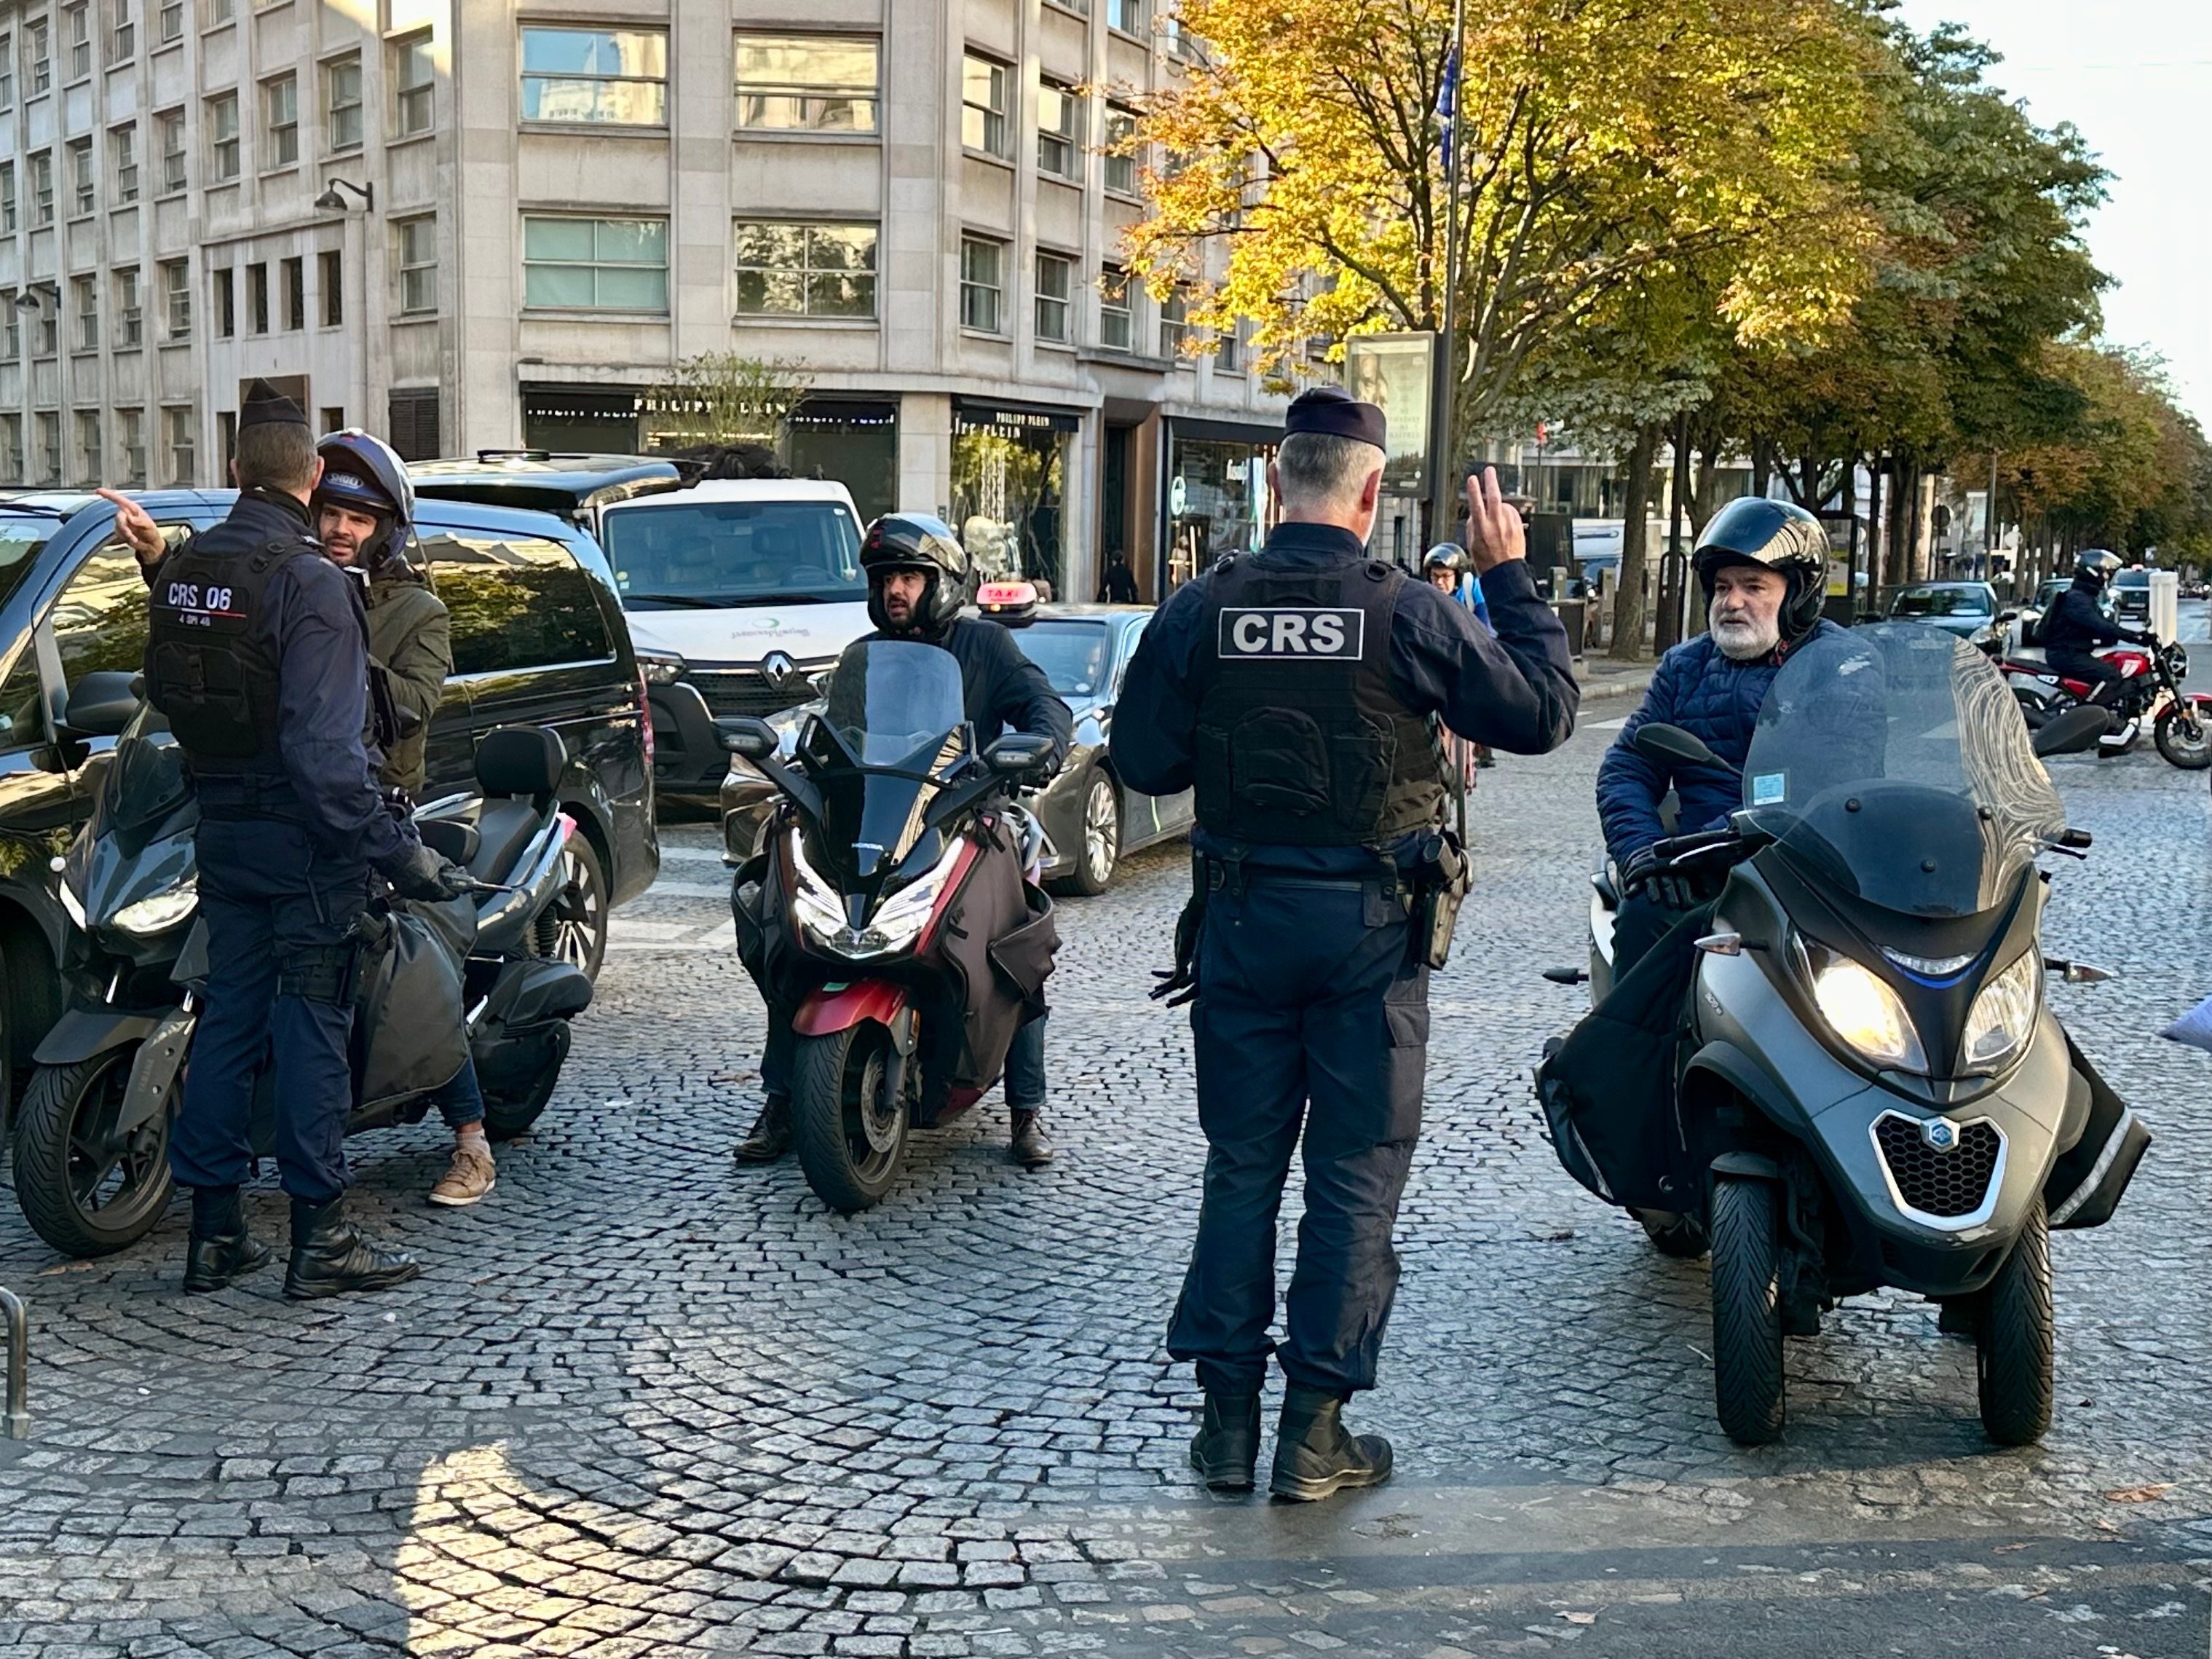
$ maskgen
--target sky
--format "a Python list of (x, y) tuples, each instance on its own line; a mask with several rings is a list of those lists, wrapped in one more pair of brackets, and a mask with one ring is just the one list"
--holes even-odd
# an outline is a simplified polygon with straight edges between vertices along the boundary
[(2104, 297), (2105, 335), (2116, 343), (2149, 348), (2166, 358), (2182, 403), (2212, 432), (2212, 0), (1904, 0), (1902, 15), (1923, 32), (1940, 21), (1957, 22), (2004, 56), (1989, 79), (2027, 106), (2039, 125), (2073, 121), (2113, 176), (2108, 202), (2090, 222), (2087, 240), (2094, 261), (2116, 281)]

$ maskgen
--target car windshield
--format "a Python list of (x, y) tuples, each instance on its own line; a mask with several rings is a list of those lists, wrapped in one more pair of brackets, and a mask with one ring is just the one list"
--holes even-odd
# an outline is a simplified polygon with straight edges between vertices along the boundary
[(1893, 605), (1892, 617), (1899, 618), (1967, 615), (1988, 615), (1991, 608), (1986, 595), (1977, 589), (1929, 588), (1909, 590), (1898, 595)]
[(1933, 917), (1978, 915), (2006, 900), (2033, 860), (2065, 827), (2062, 805), (2031, 744), (2011, 694), (1985, 655), (1960, 638), (1918, 623), (1889, 623), (1814, 639), (1788, 659), (1763, 702), (1745, 766), (1745, 805), (1790, 860), (1820, 883), (1889, 910)]
[(647, 609), (686, 606), (716, 608), (757, 603), (860, 602), (866, 599), (866, 583), (859, 563), (860, 536), (852, 514), (839, 501), (730, 500), (641, 504), (605, 513), (602, 538), (625, 604)]
[(2125, 588), (2147, 588), (2149, 585), (2149, 574), (2147, 570), (2135, 569), (2124, 569), (2115, 575), (2112, 581), (2113, 586)]
[(1105, 623), (1067, 620), (1043, 620), (1015, 632), (1014, 636), (1026, 657), (1042, 669), (1054, 691), (1064, 696), (1090, 696), (1102, 693), (1111, 659), (1112, 635)]
[(9, 511), (0, 503), (0, 602), (4, 602), (34, 568), (39, 552), (61, 526), (59, 517), (36, 516)]

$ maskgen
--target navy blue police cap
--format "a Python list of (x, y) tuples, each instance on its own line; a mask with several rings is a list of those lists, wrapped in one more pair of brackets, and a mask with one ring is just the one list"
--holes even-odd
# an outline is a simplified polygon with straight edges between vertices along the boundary
[(1385, 416), (1376, 404), (1356, 400), (1340, 387), (1322, 385), (1306, 391), (1291, 403), (1285, 416), (1285, 434), (1309, 433), (1344, 438), (1370, 445), (1378, 449), (1387, 449)]
[(266, 379), (256, 379), (248, 387), (241, 405), (238, 425), (240, 429), (264, 424), (294, 424), (307, 428), (308, 422), (299, 404), (277, 391)]

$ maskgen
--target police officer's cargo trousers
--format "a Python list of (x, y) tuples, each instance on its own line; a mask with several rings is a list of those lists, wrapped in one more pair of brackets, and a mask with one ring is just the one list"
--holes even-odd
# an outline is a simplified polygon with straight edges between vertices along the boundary
[(284, 1191), (297, 1199), (324, 1205), (349, 1184), (343, 1137), (353, 1093), (349, 1057), (358, 946), (356, 928), (369, 899), (367, 865), (316, 849), (304, 827), (277, 819), (203, 818), (196, 836), (199, 906), (208, 930), (209, 979), (170, 1153), (179, 1183), (195, 1188), (234, 1186), (246, 1180), (252, 1156), (251, 1124), (256, 1079), (265, 1062), (273, 1067), (276, 1160)]
[(1265, 1377), (1275, 1297), (1274, 1254), (1279, 1201), (1303, 1125), (1305, 1203), (1279, 1359), (1289, 1382), (1340, 1395), (1374, 1386), (1378, 1352), (1401, 1271), (1391, 1237), (1419, 1126), (1428, 1024), (1426, 968), (1413, 962), (1405, 906), (1374, 879), (1277, 877), (1248, 868), (1242, 894), (1225, 885), (1209, 895), (1199, 947), (1199, 996), (1193, 1007), (1199, 1115), (1209, 1146), (1197, 1241), (1168, 1337), (1170, 1354), (1194, 1362), (1206, 1390), (1233, 1395), (1257, 1393)]

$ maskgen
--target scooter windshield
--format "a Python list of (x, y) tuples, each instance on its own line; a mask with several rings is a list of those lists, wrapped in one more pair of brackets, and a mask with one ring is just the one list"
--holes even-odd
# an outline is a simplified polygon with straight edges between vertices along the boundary
[(1744, 804), (1792, 860), (1820, 881), (1885, 909), (1926, 917), (1966, 916), (1988, 910), (2008, 897), (2033, 860), (2064, 828), (2063, 811), (2011, 695), (1987, 658), (1965, 641), (1926, 625), (1892, 622), (1813, 639), (1791, 656), (1776, 677), (1759, 716), (1744, 772)]
[(833, 672), (823, 720), (860, 767), (823, 765), (817, 751), (813, 768), (823, 793), (825, 842), (840, 853), (850, 848), (850, 874), (865, 882), (895, 870), (916, 844), (939, 775), (966, 754), (964, 699), (958, 664), (950, 653), (933, 645), (871, 638), (848, 647)]

